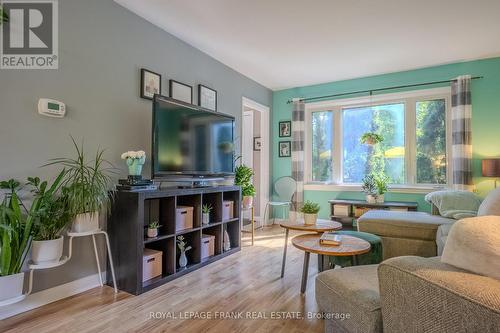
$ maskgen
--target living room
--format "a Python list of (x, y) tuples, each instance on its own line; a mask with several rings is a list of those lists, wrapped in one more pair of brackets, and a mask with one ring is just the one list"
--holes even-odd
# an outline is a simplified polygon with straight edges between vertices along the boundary
[(500, 332), (500, 216), (500, 143), (498, 139), (500, 116), (500, 5), (496, 0), (460, 1), (256, 1), (8, 0), (0, 1), (0, 273), (0, 332), (149, 332), (246, 332), (250, 331), (339, 332)]

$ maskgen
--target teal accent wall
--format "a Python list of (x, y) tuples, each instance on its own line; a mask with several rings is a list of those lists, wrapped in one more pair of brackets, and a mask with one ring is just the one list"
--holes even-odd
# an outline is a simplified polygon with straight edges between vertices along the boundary
[[(483, 79), (472, 81), (472, 100), (473, 114), (472, 118), (473, 158), (473, 167), (474, 183), (479, 194), (483, 196), (494, 187), (493, 179), (481, 177), (481, 159), (488, 157), (500, 157), (500, 58), (491, 58), (489, 59), (458, 63), (368, 77), (309, 86), (293, 88), (274, 92), (273, 97), (272, 128), (272, 152), (273, 160), (272, 175), (273, 181), (282, 176), (291, 175), (291, 158), (278, 158), (278, 125), (279, 121), (291, 120), (292, 105), (286, 103), (288, 99), (300, 97), (311, 97), (384, 87), (450, 79), (465, 74), (476, 76), (484, 76)], [(329, 217), (329, 208), (327, 201), (334, 198), (348, 199), (352, 198), (363, 199), (363, 193), (352, 192), (326, 191), (305, 191), (305, 199), (315, 201), (321, 204), (320, 217), (325, 218)], [(429, 211), (429, 206), (423, 201), (424, 194), (394, 193), (388, 193), (385, 200), (410, 201), (415, 201), (419, 203), (419, 210)], [(427, 89), (434, 86), (426, 86), (421, 89)], [(415, 88), (398, 90), (415, 90)], [(396, 92), (396, 89), (388, 92)]]

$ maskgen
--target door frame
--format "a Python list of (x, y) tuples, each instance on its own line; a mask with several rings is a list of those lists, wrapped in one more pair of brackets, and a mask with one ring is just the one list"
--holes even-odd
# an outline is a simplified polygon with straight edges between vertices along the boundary
[[(242, 108), (241, 112), (242, 118), (246, 107), (260, 113), (261, 140), (262, 144), (261, 150), (260, 169), (261, 174), (260, 181), (261, 196), (260, 197), (260, 210), (259, 215), (255, 218), (260, 220), (264, 209), (269, 200), (270, 194), (270, 164), (271, 158), (270, 151), (270, 107), (266, 106), (246, 97), (242, 97)], [(240, 140), (240, 151), (242, 151), (242, 140)], [(242, 137), (242, 126), (240, 132), (240, 137)]]

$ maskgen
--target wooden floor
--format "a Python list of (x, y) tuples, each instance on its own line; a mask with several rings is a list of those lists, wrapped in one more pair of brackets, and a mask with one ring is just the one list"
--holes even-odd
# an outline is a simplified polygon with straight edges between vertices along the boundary
[[(280, 227), (276, 226), (257, 232), (255, 246), (250, 246), (249, 237), (245, 233), (242, 251), (205, 267), (139, 296), (135, 296), (122, 292), (116, 295), (110, 287), (96, 288), (83, 293), (4, 320), (0, 322), (0, 332), (184, 332), (323, 332), (323, 322), (318, 319), (308, 319), (308, 313), (318, 311), (314, 295), (314, 278), (317, 273), (317, 260), (311, 258), (307, 291), (305, 295), (300, 295), (300, 286), (303, 258), (303, 253), (289, 244), (286, 273), (284, 278), (280, 279), (281, 262), (284, 239), (284, 233)], [(240, 315), (246, 316), (250, 312), (254, 319), (227, 318)], [(272, 318), (280, 315), (290, 317), (280, 319)], [(210, 315), (212, 319), (196, 318)], [(301, 319), (293, 319), (292, 316), (301, 316)], [(156, 318), (151, 318), (151, 313), (155, 313)], [(188, 315), (196, 319), (187, 320)]]

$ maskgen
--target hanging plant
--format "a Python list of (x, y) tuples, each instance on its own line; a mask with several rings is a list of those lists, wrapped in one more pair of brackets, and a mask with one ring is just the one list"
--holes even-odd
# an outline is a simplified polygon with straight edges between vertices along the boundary
[(372, 132), (366, 132), (361, 136), (360, 141), (362, 144), (373, 145), (377, 144), (383, 141), (383, 137), (380, 135), (376, 133)]

